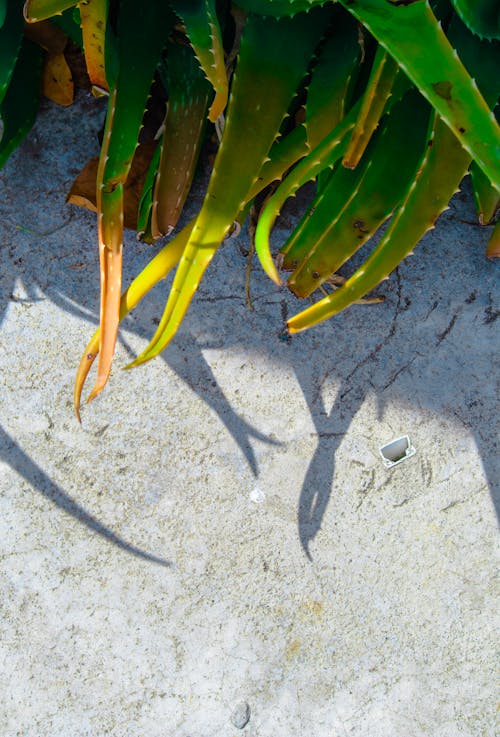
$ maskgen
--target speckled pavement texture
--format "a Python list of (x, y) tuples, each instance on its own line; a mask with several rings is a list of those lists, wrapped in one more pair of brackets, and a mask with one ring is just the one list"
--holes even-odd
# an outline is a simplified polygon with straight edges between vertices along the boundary
[[(94, 329), (98, 312), (98, 261), (94, 215), (64, 204), (74, 174), (97, 149), (96, 133), (102, 122), (102, 105), (82, 96), (77, 106), (64, 110), (45, 102), (36, 128), (0, 174), (0, 550), (0, 737), (389, 737), (493, 737), (496, 731), (498, 666), (496, 601), (498, 482), (498, 265), (483, 258), (489, 229), (477, 227), (468, 185), (415, 252), (381, 288), (387, 299), (383, 305), (359, 306), (288, 342), (280, 338), (284, 318), (299, 311), (299, 303), (269, 282), (255, 263), (252, 272), (253, 312), (246, 307), (244, 289), (246, 234), (226, 242), (217, 254), (175, 341), (160, 358), (131, 373), (119, 370), (151, 337), (166, 295), (163, 284), (124, 323), (110, 385), (76, 423), (72, 410), (72, 385), (79, 356)], [(388, 471), (377, 448), (408, 432), (417, 455)], [(126, 284), (154, 251), (128, 234), (125, 256)], [(292, 202), (274, 233), (278, 245), (299, 210)], [(189, 207), (199, 207), (203, 176)]]

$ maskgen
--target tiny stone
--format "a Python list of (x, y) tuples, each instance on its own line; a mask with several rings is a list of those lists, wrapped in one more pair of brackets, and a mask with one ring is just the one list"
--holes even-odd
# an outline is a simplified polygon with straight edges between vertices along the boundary
[(250, 717), (250, 708), (248, 702), (240, 702), (236, 707), (233, 712), (231, 716), (231, 721), (234, 726), (239, 729), (243, 729), (249, 721)]

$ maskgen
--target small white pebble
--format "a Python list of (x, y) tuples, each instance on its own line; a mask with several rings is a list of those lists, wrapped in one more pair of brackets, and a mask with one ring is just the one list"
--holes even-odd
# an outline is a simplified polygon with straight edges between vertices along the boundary
[(265, 495), (263, 491), (258, 487), (255, 487), (250, 493), (250, 500), (254, 502), (254, 503), (258, 503), (260, 504), (264, 502), (265, 500)]

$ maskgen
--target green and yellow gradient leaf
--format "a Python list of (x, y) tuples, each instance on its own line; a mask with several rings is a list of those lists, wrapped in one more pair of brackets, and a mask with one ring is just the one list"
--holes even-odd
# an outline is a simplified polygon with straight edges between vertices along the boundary
[(161, 146), (161, 154), (156, 176), (152, 204), (152, 216), (151, 231), (154, 239), (170, 233), (178, 221), (192, 182), (202, 143), (209, 98), (211, 91), (210, 85), (201, 71), (191, 48), (180, 42), (170, 42), (166, 65), (165, 81), (168, 92), (168, 101)]
[(358, 164), (372, 136), (378, 125), (392, 91), (398, 68), (392, 57), (379, 46), (376, 53), (368, 83), (364, 92), (360, 111), (345, 154), (342, 162), (344, 167), (354, 169)]
[(450, 43), (426, 0), (340, 0), (347, 10), (362, 22), (379, 42), (394, 58), (402, 69), (427, 99), (458, 138), (465, 149), (474, 158), (495, 187), (500, 190), (500, 130), (493, 113), (479, 91), (476, 83), (467, 72), (456, 51)]
[(68, 9), (78, 5), (78, 0), (26, 0), (24, 7), (24, 14), (25, 20), (29, 23), (33, 23), (44, 20), (61, 14)]
[(209, 111), (209, 120), (215, 122), (225, 109), (228, 97), (228, 82), (225, 64), (221, 30), (216, 10), (216, 0), (171, 0), (172, 6), (184, 23), (187, 35), (205, 75), (212, 85), (216, 94)]
[[(290, 244), (284, 246), (287, 261), (298, 261), (298, 265), (288, 280), (287, 285), (296, 296), (307, 297), (325, 281), (368, 241), (399, 204), (404, 193), (411, 182), (425, 146), (430, 107), (416, 91), (411, 91), (384, 119), (380, 133), (372, 140), (359, 166), (353, 171), (338, 167), (324, 189), (319, 195), (311, 213), (291, 237)], [(406, 131), (413, 124), (414, 135), (409, 140)]]
[(206, 196), (177, 271), (164, 314), (149, 346), (131, 365), (138, 365), (158, 354), (170, 342), (182, 320), (201, 279), (221, 242), (247, 201), (253, 184), (257, 181), (263, 164), (280, 129), (281, 124), (298, 85), (304, 75), (327, 18), (322, 11), (279, 20), (250, 15), (244, 29), (237, 68), (235, 72), (224, 135), (217, 156)]
[[(447, 208), (449, 200), (456, 191), (470, 163), (470, 155), (463, 148), (453, 133), (435, 113), (434, 123), (427, 148), (416, 175), (382, 239), (364, 263), (339, 289), (289, 320), (287, 326), (290, 333), (296, 333), (311, 327), (336, 314), (360, 299), (387, 277), (405, 257), (412, 253), (415, 246), (427, 231), (433, 227), (439, 215)], [(447, 162), (447, 167), (442, 167), (443, 156)]]
[(168, 6), (163, 6), (163, 14), (159, 15), (154, 5), (145, 5), (141, 17), (141, 25), (137, 25), (136, 0), (122, 0), (118, 22), (117, 58), (108, 56), (106, 60), (106, 76), (111, 85), (105, 129), (98, 171), (97, 190), (97, 199), (101, 286), (100, 323), (101, 327), (98, 371), (95, 385), (89, 397), (89, 401), (99, 393), (107, 382), (112, 362), (118, 329), (121, 286), (123, 235), (123, 192), (139, 137), (145, 107), (155, 70), (163, 48), (174, 23), (174, 17)]

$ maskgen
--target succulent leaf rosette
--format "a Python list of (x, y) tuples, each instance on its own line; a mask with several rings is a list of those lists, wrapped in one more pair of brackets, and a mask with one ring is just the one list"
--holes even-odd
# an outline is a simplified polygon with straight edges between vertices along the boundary
[[(95, 397), (108, 382), (120, 321), (152, 287), (176, 269), (163, 315), (148, 346), (130, 365), (138, 366), (164, 350), (176, 333), (205, 272), (222, 241), (251, 214), (255, 218), (255, 249), (264, 270), (276, 284), (284, 283), (297, 296), (314, 300), (286, 324), (290, 334), (307, 329), (361, 300), (395, 269), (436, 222), (469, 170), (480, 224), (493, 223), (500, 203), (500, 130), (497, 119), (500, 90), (500, 0), (168, 0), (81, 0), (0, 0), (0, 166), (33, 125), (44, 76), (58, 82), (57, 94), (64, 100), (71, 92), (61, 49), (61, 35), (81, 47), (93, 93), (108, 95), (107, 114), (95, 185), (101, 288), (100, 326), (84, 351), (75, 382), (75, 407), (78, 414), (84, 382), (97, 356), (97, 377), (89, 398)], [(123, 292), (121, 281), (125, 192), (147, 112), (154, 103), (162, 113), (133, 221), (141, 237), (151, 242), (168, 234), (168, 242)], [(204, 138), (216, 130), (219, 143), (205, 197), (196, 217), (182, 229), (176, 230)], [(311, 180), (316, 183), (313, 200), (277, 254), (270, 253), (269, 236), (285, 201)], [(363, 263), (344, 279), (337, 271), (388, 221), (386, 229)], [(499, 224), (493, 227), (487, 256), (500, 256)]]

